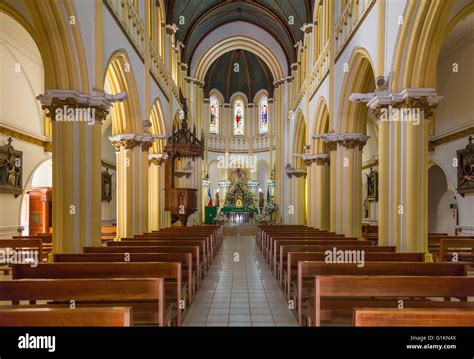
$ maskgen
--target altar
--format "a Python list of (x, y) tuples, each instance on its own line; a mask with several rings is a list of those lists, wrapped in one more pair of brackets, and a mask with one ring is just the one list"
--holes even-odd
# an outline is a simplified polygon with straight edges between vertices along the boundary
[(229, 224), (251, 224), (255, 223), (255, 217), (258, 213), (256, 208), (250, 207), (238, 207), (226, 206), (221, 209), (221, 213), (225, 214), (229, 221)]

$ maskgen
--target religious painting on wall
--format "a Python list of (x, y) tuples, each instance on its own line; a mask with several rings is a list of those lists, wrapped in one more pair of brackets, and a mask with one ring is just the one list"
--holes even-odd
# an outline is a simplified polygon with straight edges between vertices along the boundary
[(109, 173), (107, 167), (106, 171), (102, 171), (102, 202), (110, 202), (112, 199), (112, 174)]
[(14, 149), (11, 138), (9, 138), (6, 145), (0, 147), (0, 193), (12, 194), (16, 197), (22, 194), (22, 185), (23, 163), (22, 159), (23, 153), (20, 151)]
[(219, 122), (220, 118), (219, 113), (219, 100), (215, 97), (217, 96), (211, 96), (210, 101), (210, 115), (209, 132), (213, 134), (219, 134)]
[(374, 171), (371, 167), (371, 170), (369, 174), (366, 174), (367, 178), (367, 200), (370, 201), (378, 201), (378, 172)]
[(457, 151), (457, 158), (458, 162), (457, 173), (457, 190), (460, 195), (464, 197), (466, 193), (474, 193), (474, 143), (472, 143), (473, 138), (472, 136), (468, 138), (469, 144), (463, 149)]
[(243, 136), (244, 134), (244, 123), (245, 117), (244, 113), (245, 111), (243, 101), (239, 99), (237, 99), (234, 103), (233, 109), (234, 119), (234, 125), (233, 132), (234, 136)]
[(269, 125), (268, 116), (269, 111), (268, 110), (268, 98), (265, 96), (263, 96), (260, 101), (259, 104), (259, 134), (267, 134)]

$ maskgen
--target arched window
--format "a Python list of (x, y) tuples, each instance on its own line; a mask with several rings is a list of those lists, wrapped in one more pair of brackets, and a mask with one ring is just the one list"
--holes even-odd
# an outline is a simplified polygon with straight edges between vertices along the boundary
[(259, 134), (267, 134), (269, 130), (269, 114), (268, 99), (266, 96), (262, 96), (259, 102)]
[(242, 136), (246, 133), (244, 131), (245, 119), (245, 109), (243, 101), (241, 99), (237, 99), (234, 101), (233, 108), (233, 132), (234, 136)]
[(210, 101), (210, 116), (209, 129), (209, 133), (215, 134), (219, 134), (219, 130), (220, 110), (220, 105), (219, 101), (216, 96), (211, 96)]

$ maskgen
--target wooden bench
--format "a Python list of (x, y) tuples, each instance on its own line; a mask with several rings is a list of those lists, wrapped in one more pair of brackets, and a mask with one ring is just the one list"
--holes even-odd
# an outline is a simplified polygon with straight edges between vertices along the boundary
[[(182, 295), (183, 291), (181, 269), (181, 263), (175, 263), (157, 262), (155, 263), (53, 263), (41, 264), (37, 267), (21, 264), (14, 264), (12, 277), (14, 279), (78, 279), (82, 278), (86, 279), (97, 278), (162, 278), (165, 282), (165, 311), (168, 317), (167, 323), (171, 323), (176, 317), (176, 325), (181, 325), (182, 312), (181, 308), (186, 302)], [(188, 288), (184, 288), (185, 294)]]
[(281, 246), (288, 245), (311, 245), (326, 246), (341, 248), (345, 246), (350, 246), (364, 248), (375, 247), (368, 241), (353, 239), (331, 239), (325, 238), (323, 239), (305, 239), (299, 240), (293, 239), (290, 240), (286, 239), (279, 239), (275, 240), (272, 246), (272, 252), (269, 258), (269, 265), (273, 267), (273, 273), (277, 276), (279, 266)]
[(128, 254), (114, 253), (84, 253), (80, 254), (53, 254), (53, 262), (59, 263), (76, 262), (124, 262), (128, 263), (143, 262), (177, 262), (181, 263), (182, 269), (182, 281), (188, 286), (188, 303), (191, 304), (194, 294), (197, 289), (195, 284), (195, 280), (197, 277), (197, 268), (193, 266), (192, 257), (192, 253), (132, 253)]
[(397, 247), (391, 246), (379, 246), (352, 244), (342, 244), (338, 243), (322, 245), (311, 241), (307, 242), (294, 241), (292, 242), (280, 242), (275, 247), (274, 257), (276, 261), (274, 267), (277, 276), (279, 276), (280, 267), (284, 267), (285, 254), (283, 254), (293, 250), (301, 250), (302, 246), (307, 246), (305, 251), (324, 252), (329, 251), (333, 252), (334, 250), (349, 251), (355, 250), (364, 251), (364, 253), (383, 252), (395, 252)]
[(117, 253), (126, 254), (144, 254), (167, 253), (191, 253), (193, 261), (193, 271), (197, 271), (196, 283), (196, 287), (199, 288), (203, 277), (200, 250), (199, 246), (159, 246), (149, 247), (145, 246), (139, 247), (122, 247), (83, 247), (83, 253), (92, 254)]
[[(200, 251), (200, 263), (202, 267), (201, 269), (205, 274), (210, 266), (210, 261), (209, 252), (207, 251), (206, 244), (204, 240), (189, 240), (185, 241), (171, 240), (152, 240), (148, 241), (125, 241), (107, 242), (107, 247), (140, 247), (144, 248), (148, 247), (152, 248), (156, 248), (160, 246), (182, 246), (186, 247), (191, 246), (198, 246)], [(144, 249), (144, 252), (160, 252), (158, 251), (151, 251), (147, 249)]]
[(446, 261), (453, 261), (455, 254), (457, 261), (464, 261), (468, 262), (472, 264), (474, 257), (474, 239), (470, 239), (461, 237), (457, 237), (457, 239), (447, 238), (449, 239), (441, 239), (440, 244), (439, 260), (443, 262)]
[[(425, 276), (429, 275), (438, 276), (466, 276), (467, 272), (466, 265), (461, 263), (425, 263), (403, 262), (366, 262), (363, 266), (359, 267), (357, 263), (338, 263), (310, 262), (300, 261), (298, 264), (297, 281), (295, 290), (289, 293), (295, 296), (295, 301), (299, 324), (303, 326), (304, 314), (303, 304), (306, 300), (311, 298), (315, 276), (326, 275), (372, 275), (399, 276), (403, 275), (418, 276)], [(346, 288), (350, 292), (350, 286)]]
[(431, 254), (432, 254), (435, 261), (442, 261), (440, 254), (441, 246), (441, 241), (450, 239), (455, 240), (474, 240), (474, 237), (470, 236), (450, 236), (442, 234), (433, 234), (428, 236), (428, 249)]
[[(133, 324), (152, 324), (164, 326), (164, 282), (162, 278), (102, 279), (46, 279), (12, 280), (0, 281), (0, 300), (13, 302), (11, 307), (4, 306), (1, 308), (29, 308), (38, 301), (53, 301), (66, 303), (60, 305), (69, 307), (71, 300), (75, 301), (76, 308), (104, 306), (109, 307), (121, 306), (132, 307), (133, 315)], [(19, 305), (20, 301), (29, 301), (31, 306)], [(141, 314), (139, 311), (145, 303), (147, 312)]]
[(402, 309), (388, 308), (365, 308), (361, 309), (357, 308), (354, 311), (353, 325), (359, 327), (377, 327), (381, 326), (386, 327), (393, 327), (406, 326), (415, 327), (419, 326), (442, 327), (459, 327), (463, 326), (474, 327), (474, 309), (435, 309), (421, 308), (417, 309), (409, 308)]
[(60, 308), (4, 308), (0, 307), (0, 327), (14, 327), (18, 326), (25, 327), (46, 327), (50, 326), (61, 327), (79, 327), (90, 326), (94, 327), (105, 326), (129, 327), (132, 322), (132, 312), (131, 308), (122, 308), (118, 307), (106, 308), (78, 308), (74, 309)]
[(41, 262), (43, 258), (43, 243), (40, 237), (33, 239), (4, 239), (0, 240), (0, 250), (2, 251), (0, 257), (0, 268), (4, 273), (5, 275), (9, 274), (11, 266), (10, 259), (6, 256), (10, 255), (8, 252), (9, 249), (19, 252), (25, 251), (24, 254), (30, 254), (29, 250), (30, 251), (36, 251), (37, 257), (38, 262)]
[(339, 239), (344, 240), (357, 240), (357, 238), (351, 237), (345, 237), (342, 235), (329, 234), (325, 232), (319, 232), (307, 233), (309, 232), (301, 233), (296, 232), (294, 233), (286, 233), (282, 232), (282, 233), (271, 234), (266, 236), (262, 244), (262, 251), (264, 256), (268, 261), (268, 257), (273, 253), (274, 241), (279, 240), (322, 240), (326, 239), (331, 240), (335, 240)]
[[(312, 301), (314, 310), (310, 317), (310, 323), (320, 327), (322, 320), (331, 320), (345, 311), (349, 313), (349, 322), (352, 322), (353, 310), (357, 308), (373, 307), (380, 308), (384, 307), (395, 308), (399, 305), (399, 300), (403, 300), (403, 308), (473, 308), (473, 302), (436, 301), (432, 298), (465, 298), (474, 296), (474, 277), (438, 276), (410, 276), (358, 275), (337, 275), (331, 276), (322, 275), (314, 277), (314, 297)], [(407, 298), (419, 298), (416, 300), (407, 300)]]
[[(297, 281), (297, 277), (298, 261), (313, 261), (320, 262), (325, 261), (327, 255), (323, 252), (287, 252), (286, 255), (287, 259), (285, 265), (282, 266), (282, 271), (280, 275), (281, 280), (280, 284), (285, 292), (288, 298), (290, 298), (290, 287), (291, 281)], [(368, 252), (364, 254), (364, 261), (393, 262), (424, 262), (425, 258), (424, 253), (404, 253), (382, 252)], [(287, 271), (283, 271), (285, 267)], [(284, 256), (286, 254), (282, 252)]]

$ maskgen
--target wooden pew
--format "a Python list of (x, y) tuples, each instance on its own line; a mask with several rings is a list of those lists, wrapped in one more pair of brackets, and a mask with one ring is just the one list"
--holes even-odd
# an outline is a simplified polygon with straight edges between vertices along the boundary
[(452, 261), (455, 253), (458, 261), (464, 261), (468, 262), (472, 264), (474, 257), (474, 239), (468, 239), (461, 237), (457, 237), (457, 239), (447, 238), (449, 239), (441, 239), (440, 244), (440, 249), (439, 260), (443, 262), (446, 261)]
[(337, 250), (358, 250), (366, 252), (395, 252), (397, 247), (391, 246), (379, 246), (365, 245), (366, 241), (359, 241), (363, 244), (353, 243), (355, 244), (346, 244), (343, 242), (330, 242), (327, 244), (320, 244), (319, 242), (311, 241), (276, 241), (274, 256), (274, 269), (277, 276), (279, 275), (280, 267), (285, 267), (283, 262), (285, 258), (284, 253), (295, 249), (300, 250), (301, 246), (306, 246), (308, 251), (323, 252)]
[(433, 234), (428, 236), (428, 249), (431, 254), (432, 254), (435, 261), (443, 261), (441, 258), (440, 254), (441, 246), (441, 241), (450, 239), (457, 240), (474, 240), (474, 237), (470, 236), (450, 236), (442, 234)]
[(269, 265), (273, 267), (273, 273), (277, 275), (279, 266), (281, 246), (288, 245), (309, 245), (328, 246), (335, 247), (339, 248), (345, 246), (351, 246), (363, 248), (367, 248), (374, 247), (370, 241), (359, 240), (355, 239), (331, 239), (326, 238), (322, 239), (305, 239), (301, 240), (291, 239), (278, 239), (273, 242), (272, 249), (273, 251), (270, 256), (269, 261)]
[(274, 234), (267, 236), (262, 250), (265, 258), (270, 262), (271, 258), (271, 254), (273, 253), (276, 241), (281, 240), (296, 240), (294, 241), (303, 240), (359, 240), (353, 237), (348, 237), (338, 236), (320, 232), (312, 234), (306, 234), (302, 235), (296, 234), (285, 234), (281, 233), (277, 235)]
[[(438, 276), (400, 276), (370, 275), (321, 275), (314, 278), (314, 297), (312, 301), (314, 310), (311, 316), (311, 322), (316, 326), (320, 326), (322, 320), (334, 317), (339, 313), (345, 311), (349, 311), (349, 321), (352, 321), (353, 308), (378, 307), (398, 308), (398, 299), (413, 298), (423, 298), (416, 300), (404, 300), (403, 304), (404, 308), (473, 308), (473, 302), (436, 301), (431, 298), (441, 298), (456, 297), (465, 298), (474, 296), (474, 277)], [(389, 298), (386, 301), (380, 298)]]
[(4, 308), (0, 307), (0, 327), (14, 327), (18, 326), (25, 327), (46, 327), (50, 326), (61, 327), (79, 327), (90, 326), (94, 327), (107, 326), (129, 327), (132, 322), (132, 312), (131, 308), (122, 308), (118, 307), (106, 308), (78, 308), (74, 309), (62, 308)]
[(38, 262), (41, 262), (43, 258), (43, 242), (39, 237), (34, 239), (4, 239), (0, 240), (0, 249), (1, 253), (0, 258), (0, 268), (6, 276), (10, 271), (10, 258), (5, 256), (9, 256), (8, 249), (11, 249), (21, 253), (22, 250), (29, 251), (37, 251), (37, 258)]
[[(182, 286), (181, 263), (157, 262), (155, 263), (53, 263), (41, 264), (37, 267), (21, 264), (14, 264), (12, 277), (14, 279), (71, 279), (112, 278), (162, 278), (165, 282), (165, 309), (168, 316), (172, 313), (176, 313), (176, 325), (180, 326), (182, 316), (181, 301), (186, 302), (182, 295)], [(168, 322), (174, 319), (173, 314)]]
[(107, 247), (148, 247), (171, 246), (198, 246), (200, 251), (200, 255), (202, 270), (206, 274), (210, 264), (211, 259), (208, 249), (204, 240), (144, 240), (142, 241), (123, 241), (107, 242)]
[(354, 237), (344, 237), (344, 235), (337, 235), (328, 233), (326, 232), (314, 231), (312, 232), (298, 232), (288, 233), (282, 232), (278, 233), (268, 234), (264, 237), (262, 244), (262, 252), (265, 258), (268, 260), (268, 258), (273, 252), (274, 240), (295, 240), (326, 239), (330, 239), (335, 240), (339, 239), (344, 240), (358, 240)]
[(114, 253), (129, 254), (144, 254), (167, 253), (191, 253), (193, 262), (193, 271), (197, 271), (196, 282), (196, 287), (199, 288), (203, 277), (200, 250), (199, 246), (159, 246), (149, 247), (145, 246), (133, 247), (122, 247), (83, 247), (83, 253), (94, 254)]
[(211, 228), (204, 226), (191, 226), (189, 227), (178, 227), (166, 228), (159, 231), (154, 231), (150, 233), (145, 233), (137, 237), (141, 238), (146, 237), (157, 237), (170, 236), (174, 238), (176, 237), (191, 236), (195, 235), (200, 236), (208, 236), (211, 238), (212, 244), (214, 248), (214, 252), (218, 250), (223, 240), (223, 226), (215, 226)]
[[(325, 252), (286, 252), (286, 262), (282, 269), (286, 268), (286, 271), (282, 271), (280, 275), (281, 280), (280, 285), (286, 293), (288, 299), (290, 297), (291, 281), (297, 282), (297, 277), (298, 261), (313, 261), (320, 262), (325, 261), (327, 256)], [(404, 253), (382, 252), (368, 252), (364, 254), (364, 261), (386, 262), (424, 262), (425, 258), (424, 253)], [(291, 247), (286, 249), (291, 250)], [(282, 250), (282, 254), (285, 255), (285, 254)]]
[(211, 262), (214, 258), (219, 248), (219, 244), (215, 240), (215, 239), (212, 235), (206, 234), (204, 235), (199, 233), (193, 232), (186, 232), (184, 233), (180, 232), (171, 234), (166, 232), (161, 232), (155, 235), (154, 233), (137, 236), (133, 238), (122, 238), (122, 241), (133, 241), (158, 240), (174, 240), (178, 241), (195, 240), (206, 240), (206, 248)]
[(81, 254), (53, 254), (53, 262), (57, 263), (84, 262), (124, 262), (128, 263), (141, 262), (177, 262), (181, 263), (182, 269), (182, 277), (183, 283), (187, 284), (188, 290), (188, 303), (191, 304), (194, 294), (197, 289), (193, 279), (197, 277), (196, 266), (193, 271), (192, 253), (131, 253), (126, 255), (119, 253), (83, 253)]
[(420, 326), (439, 327), (459, 327), (463, 326), (474, 327), (474, 309), (435, 309), (421, 308), (417, 309), (409, 308), (402, 309), (390, 308), (365, 308), (361, 309), (357, 308), (354, 311), (353, 325), (359, 327), (377, 327), (381, 326), (386, 327), (396, 327), (405, 326), (416, 327)]
[[(329, 275), (372, 275), (399, 276), (403, 275), (418, 276), (425, 276), (429, 275), (438, 276), (466, 276), (467, 272), (466, 265), (461, 263), (426, 263), (404, 262), (366, 262), (362, 267), (358, 267), (358, 263), (338, 263), (310, 262), (300, 261), (298, 264), (296, 291), (294, 293), (299, 325), (303, 325), (304, 310), (303, 305), (306, 299), (311, 298), (314, 281), (314, 276)], [(351, 290), (349, 286), (347, 290)]]
[[(77, 307), (96, 307), (100, 304), (108, 307), (121, 306), (131, 306), (133, 310), (133, 324), (156, 324), (160, 326), (164, 326), (164, 282), (163, 278), (102, 279), (46, 279), (12, 280), (0, 281), (0, 301), (11, 301), (13, 306), (4, 308), (23, 308), (25, 305), (19, 305), (20, 301), (28, 301), (33, 305), (38, 301), (55, 301), (66, 302), (68, 307), (71, 300), (75, 301)], [(135, 309), (144, 304), (148, 305), (146, 314), (138, 313)]]

